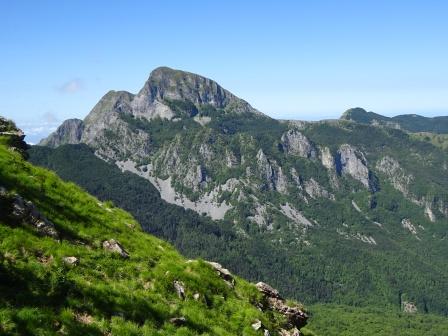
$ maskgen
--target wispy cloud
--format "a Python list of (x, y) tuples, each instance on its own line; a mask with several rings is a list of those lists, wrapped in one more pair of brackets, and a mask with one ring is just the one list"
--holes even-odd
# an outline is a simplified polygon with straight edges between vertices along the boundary
[(61, 85), (57, 86), (56, 90), (62, 93), (67, 94), (71, 94), (76, 93), (84, 89), (84, 84), (81, 78), (75, 78), (66, 82)]
[(42, 116), (43, 121), (47, 123), (55, 123), (59, 121), (59, 118), (51, 111), (45, 112)]
[(48, 135), (56, 130), (60, 123), (60, 120), (56, 113), (50, 110), (40, 115), (37, 119), (30, 120), (23, 122), (17, 122), (18, 127), (22, 129), (26, 136), (26, 141), (30, 144), (34, 144), (39, 142), (43, 138), (47, 137)]

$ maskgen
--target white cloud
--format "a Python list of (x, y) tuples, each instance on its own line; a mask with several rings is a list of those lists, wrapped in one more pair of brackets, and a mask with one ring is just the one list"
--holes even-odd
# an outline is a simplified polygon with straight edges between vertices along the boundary
[(82, 80), (79, 78), (75, 78), (68, 81), (57, 87), (57, 89), (60, 93), (71, 94), (76, 93), (84, 89), (84, 85)]

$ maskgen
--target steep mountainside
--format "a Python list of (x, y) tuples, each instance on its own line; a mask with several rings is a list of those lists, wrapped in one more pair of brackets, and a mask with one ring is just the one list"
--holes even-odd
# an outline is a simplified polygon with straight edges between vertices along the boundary
[(392, 117), (386, 117), (373, 112), (368, 112), (361, 108), (354, 108), (348, 110), (342, 115), (341, 119), (354, 121), (360, 123), (375, 125), (381, 125), (406, 130), (410, 132), (426, 132), (443, 134), (448, 133), (448, 116), (440, 116), (431, 118), (413, 114), (405, 115), (400, 115)]
[[(445, 261), (448, 250), (446, 243), (448, 228), (448, 179), (447, 174), (448, 154), (430, 144), (415, 139), (403, 131), (386, 127), (381, 128), (345, 120), (312, 123), (300, 122), (281, 122), (265, 116), (212, 81), (197, 75), (160, 67), (153, 72), (142, 90), (136, 95), (124, 92), (109, 92), (94, 108), (82, 123), (82, 135), (78, 138), (65, 136), (61, 129), (42, 143), (51, 144), (56, 136), (59, 144), (80, 142), (88, 145), (100, 158), (149, 181), (166, 201), (207, 216), (237, 237), (236, 250), (231, 244), (221, 257), (237, 256), (232, 265), (238, 273), (249, 275), (245, 259), (255, 264), (260, 261), (263, 278), (278, 286), (290, 296), (299, 297), (303, 294), (308, 302), (332, 302), (350, 304), (377, 304), (404, 309), (408, 304), (416, 306), (419, 311), (448, 314), (448, 267)], [(243, 245), (246, 257), (235, 253)], [(213, 247), (205, 243), (202, 249), (208, 253)], [(168, 235), (173, 242), (177, 231)]]
[[(55, 174), (27, 163), (15, 149), (25, 145), (15, 132), (0, 135), (0, 281), (0, 335), (269, 335), (301, 335), (298, 329), (306, 324), (307, 316), (300, 305), (283, 299), (277, 291), (264, 283), (251, 284), (233, 275), (219, 264), (200, 260), (185, 260), (169, 244), (142, 232), (137, 222), (127, 213), (108, 202), (102, 202), (86, 193), (74, 184), (62, 182)], [(9, 146), (13, 137), (17, 146)], [(303, 335), (312, 334), (304, 328)]]

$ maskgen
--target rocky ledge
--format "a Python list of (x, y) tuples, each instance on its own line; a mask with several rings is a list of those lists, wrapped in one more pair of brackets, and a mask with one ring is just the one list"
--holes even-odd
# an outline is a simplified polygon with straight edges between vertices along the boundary
[(263, 282), (258, 282), (256, 285), (257, 289), (262, 293), (264, 297), (264, 301), (261, 308), (270, 310), (275, 311), (283, 315), (288, 319), (284, 327), (280, 332), (280, 334), (286, 336), (291, 335), (300, 335), (299, 329), (306, 325), (308, 317), (308, 315), (304, 312), (300, 306), (296, 305), (290, 306), (285, 301), (280, 295), (278, 291), (269, 285)]

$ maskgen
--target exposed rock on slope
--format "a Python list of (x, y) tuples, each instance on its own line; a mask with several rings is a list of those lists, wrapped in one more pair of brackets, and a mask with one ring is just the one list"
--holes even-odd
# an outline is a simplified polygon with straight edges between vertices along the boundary
[(413, 179), (413, 176), (405, 173), (405, 172), (401, 167), (397, 160), (389, 156), (385, 156), (376, 163), (376, 168), (388, 178), (394, 187), (394, 188), (398, 190), (406, 196), (409, 196), (409, 186)]
[(264, 295), (266, 302), (265, 308), (273, 310), (278, 312), (287, 317), (287, 323), (284, 327), (288, 329), (299, 328), (299, 329), (305, 325), (308, 318), (307, 314), (298, 306), (291, 306), (287, 305), (284, 299), (280, 295), (278, 291), (267, 284), (259, 281), (256, 285), (257, 289)]
[(161, 67), (156, 69), (151, 73), (150, 77), (140, 92), (135, 97), (131, 105), (134, 114), (143, 116), (150, 119), (157, 115), (162, 116), (158, 112), (162, 106), (157, 104), (166, 105), (163, 100), (184, 100), (189, 101), (196, 105), (210, 105), (216, 108), (230, 108), (238, 113), (249, 112), (259, 113), (246, 102), (238, 98), (228, 91), (223, 88), (213, 80), (188, 72), (174, 70), (166, 67)]
[(316, 158), (316, 150), (306, 137), (301, 133), (297, 130), (293, 129), (288, 131), (281, 136), (282, 144), (283, 148), (287, 154), (293, 155), (297, 155), (306, 158)]
[[(27, 201), (19, 195), (10, 194), (4, 187), (0, 187), (0, 200), (9, 211), (9, 217), (18, 223), (27, 225), (35, 229), (39, 234), (57, 239), (60, 237), (53, 223), (46, 218), (35, 206), (31, 201)], [(1, 216), (8, 216), (8, 214), (2, 213)]]
[(363, 153), (352, 146), (348, 144), (343, 144), (339, 149), (338, 154), (339, 156), (336, 165), (337, 169), (340, 174), (345, 174), (349, 175), (363, 184), (365, 187), (374, 191), (375, 187), (372, 182), (370, 177), (370, 173), (367, 165), (367, 161)]
[(16, 126), (13, 122), (4, 118), (0, 116), (0, 136), (2, 136), (4, 141), (8, 145), (10, 150), (16, 151), (20, 153), (23, 157), (27, 157), (26, 151), (29, 147), (24, 140), (25, 134), (18, 128)]
[(75, 144), (80, 143), (82, 134), (84, 129), (84, 124), (82, 120), (76, 119), (68, 119), (63, 122), (61, 126), (59, 126), (57, 130), (48, 137), (40, 142), (39, 145), (52, 147), (56, 147), (65, 144)]

